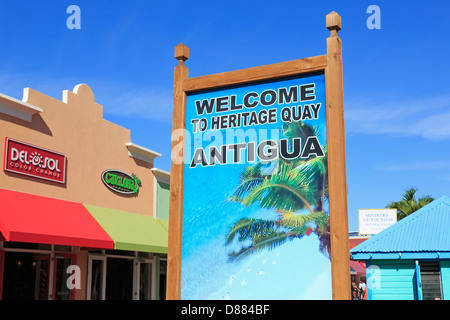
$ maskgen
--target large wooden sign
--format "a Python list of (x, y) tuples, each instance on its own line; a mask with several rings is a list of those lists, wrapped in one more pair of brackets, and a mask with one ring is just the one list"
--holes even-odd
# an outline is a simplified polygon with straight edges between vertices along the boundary
[(167, 289), (167, 299), (350, 299), (350, 278), (348, 238), (341, 43), (337, 33), (341, 28), (340, 16), (334, 12), (327, 15), (327, 27), (331, 33), (328, 39), (326, 55), (189, 79), (185, 62), (189, 57), (188, 48), (182, 43), (175, 48), (175, 56), (180, 63), (175, 69), (174, 94), (172, 162), (171, 174)]

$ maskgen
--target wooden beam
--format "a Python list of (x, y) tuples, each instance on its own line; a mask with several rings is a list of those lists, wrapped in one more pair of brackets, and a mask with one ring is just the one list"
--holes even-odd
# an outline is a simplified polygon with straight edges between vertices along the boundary
[(183, 89), (183, 83), (188, 77), (188, 68), (183, 64), (189, 57), (189, 49), (184, 44), (180, 44), (175, 47), (175, 57), (179, 63), (175, 68), (174, 73), (173, 124), (172, 132), (178, 132), (179, 141), (172, 141), (172, 156), (170, 182), (169, 226), (168, 245), (167, 274), (166, 300), (179, 300), (181, 291), (181, 257), (182, 235), (183, 199), (184, 175), (184, 147), (179, 154), (174, 154), (174, 147), (180, 143), (184, 143), (184, 133), (186, 117), (186, 95)]
[(264, 80), (268, 80), (318, 71), (323, 71), (326, 66), (327, 60), (326, 55), (307, 58), (284, 62), (262, 66), (238, 70), (215, 74), (191, 78), (183, 82), (183, 90), (186, 92), (190, 92), (208, 89), (253, 82)]
[(347, 190), (346, 173), (345, 142), (344, 113), (343, 82), (342, 45), (341, 40), (338, 36), (338, 32), (341, 28), (341, 18), (335, 11), (326, 16), (327, 27), (330, 31), (330, 35), (327, 39), (327, 66), (325, 70), (326, 94), (327, 136), (328, 158), (329, 182), (329, 201), (332, 278), (333, 299), (338, 300), (351, 300), (348, 230)]

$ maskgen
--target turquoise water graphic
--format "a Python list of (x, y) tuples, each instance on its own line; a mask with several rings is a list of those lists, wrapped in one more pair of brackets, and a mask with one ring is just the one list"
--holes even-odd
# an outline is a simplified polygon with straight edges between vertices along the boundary
[[(186, 183), (184, 195), (185, 203), (182, 254), (182, 272), (181, 295), (182, 299), (331, 299), (331, 265), (329, 259), (319, 252), (319, 239), (314, 233), (301, 239), (295, 239), (271, 250), (262, 251), (238, 262), (228, 262), (228, 253), (233, 247), (225, 246), (225, 238), (230, 226), (243, 217), (253, 217), (276, 218), (275, 212), (254, 206), (247, 208), (238, 203), (231, 203), (226, 200), (238, 184), (239, 173), (245, 168), (243, 164), (200, 168), (193, 170), (185, 167), (185, 179)], [(210, 189), (211, 180), (217, 188)]]

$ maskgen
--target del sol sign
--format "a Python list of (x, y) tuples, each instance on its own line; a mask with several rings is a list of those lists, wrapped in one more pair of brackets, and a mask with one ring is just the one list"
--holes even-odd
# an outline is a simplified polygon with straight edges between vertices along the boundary
[(60, 153), (26, 143), (9, 138), (6, 138), (5, 143), (4, 171), (11, 172), (60, 183), (65, 183), (66, 160), (66, 156)]
[(102, 173), (102, 180), (105, 185), (110, 189), (115, 192), (123, 194), (133, 194), (137, 195), (141, 182), (139, 178), (134, 174), (130, 175), (126, 173), (119, 170), (107, 170)]

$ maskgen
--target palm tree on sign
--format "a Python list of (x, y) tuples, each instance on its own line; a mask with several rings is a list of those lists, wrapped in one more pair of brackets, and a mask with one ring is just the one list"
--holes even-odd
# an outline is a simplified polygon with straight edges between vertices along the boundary
[(387, 208), (397, 209), (397, 221), (402, 219), (421, 208), (426, 205), (432, 202), (434, 198), (428, 195), (422, 197), (416, 200), (416, 196), (417, 188), (410, 188), (405, 190), (405, 193), (401, 201), (396, 201), (391, 203), (387, 205)]
[[(236, 261), (261, 250), (274, 248), (290, 240), (307, 236), (314, 232), (320, 239), (320, 251), (329, 258), (330, 244), (329, 215), (323, 210), (328, 197), (327, 146), (323, 145), (324, 157), (312, 156), (306, 159), (297, 158), (288, 160), (284, 159), (277, 159), (276, 167), (273, 163), (259, 163), (253, 166), (249, 166), (241, 173), (239, 184), (228, 201), (238, 202), (247, 207), (256, 204), (263, 208), (276, 210), (278, 219), (244, 218), (240, 219), (231, 226), (226, 237), (226, 244), (231, 245), (236, 238), (241, 247), (240, 251), (230, 251), (229, 256), (229, 261)], [(310, 135), (318, 136), (317, 127), (312, 127), (301, 122), (293, 122), (282, 127), (282, 132), (291, 144), (293, 137), (300, 137), (304, 142)]]

